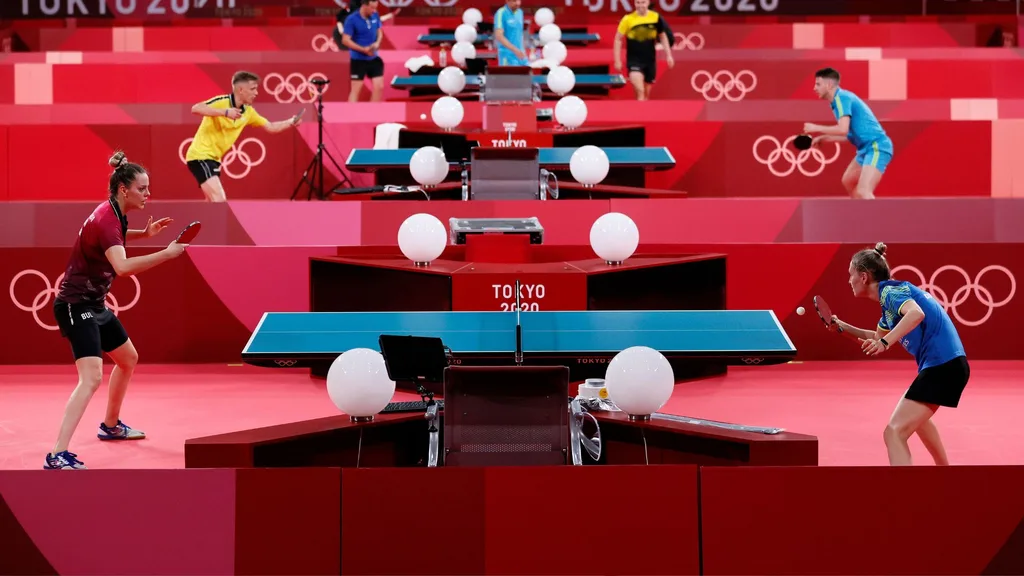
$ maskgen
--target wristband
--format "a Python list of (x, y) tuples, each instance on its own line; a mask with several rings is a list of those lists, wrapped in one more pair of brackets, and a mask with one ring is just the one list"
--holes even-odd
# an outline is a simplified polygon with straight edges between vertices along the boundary
[(885, 340), (884, 336), (883, 338), (880, 338), (879, 341), (887, 348), (889, 347), (889, 343)]

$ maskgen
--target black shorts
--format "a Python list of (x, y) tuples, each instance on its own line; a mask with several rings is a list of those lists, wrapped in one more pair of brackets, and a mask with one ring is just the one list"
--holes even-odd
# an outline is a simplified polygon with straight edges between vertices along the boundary
[(640, 72), (643, 74), (644, 82), (647, 84), (653, 84), (656, 78), (657, 66), (655, 61), (645, 61), (637, 59), (638, 60), (627, 60), (627, 69), (630, 73), (635, 72)]
[(220, 176), (220, 171), (221, 163), (213, 160), (192, 160), (187, 162), (188, 168), (195, 178), (200, 186), (211, 178)]
[(947, 407), (957, 407), (961, 396), (966, 386), (970, 376), (970, 367), (965, 356), (960, 356), (940, 365), (927, 368), (920, 372), (905, 394), (905, 398), (919, 402)]
[(54, 313), (61, 335), (68, 339), (71, 345), (75, 360), (85, 357), (102, 357), (103, 352), (111, 352), (129, 340), (128, 335), (116, 315), (104, 305), (89, 303), (71, 304), (58, 300), (54, 304)]
[(383, 76), (384, 72), (384, 65), (381, 58), (377, 57), (371, 60), (354, 59), (350, 59), (350, 71), (352, 80), (362, 80), (367, 77), (372, 79)]

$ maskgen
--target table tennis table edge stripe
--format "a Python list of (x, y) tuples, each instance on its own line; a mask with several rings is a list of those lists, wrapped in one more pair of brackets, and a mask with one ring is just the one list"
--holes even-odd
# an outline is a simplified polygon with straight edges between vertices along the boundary
[(795, 352), (796, 349), (791, 340), (788, 334), (783, 328), (780, 322), (775, 314), (773, 310), (768, 310), (777, 327), (779, 331), (785, 338), (791, 349)]
[(264, 322), (271, 313), (272, 312), (264, 312), (243, 349), (242, 354), (245, 355), (248, 351), (253, 342), (260, 330)]

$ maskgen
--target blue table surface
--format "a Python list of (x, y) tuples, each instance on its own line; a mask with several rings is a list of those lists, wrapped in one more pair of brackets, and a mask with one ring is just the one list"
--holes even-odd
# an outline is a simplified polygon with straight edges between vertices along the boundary
[[(595, 33), (563, 32), (561, 35), (561, 42), (596, 42), (600, 40), (600, 35)], [(418, 36), (418, 41), (422, 43), (431, 43), (454, 42), (455, 38), (454, 32), (448, 33), (425, 34)], [(487, 42), (491, 40), (491, 34), (478, 34), (475, 43)], [(536, 33), (532, 37), (537, 38)]]
[[(772, 311), (569, 311), (520, 313), (523, 353), (568, 352), (614, 352), (633, 346), (647, 346), (663, 352), (794, 352), (795, 348)], [(362, 347), (379, 350), (378, 337), (383, 334), (438, 337), (455, 353), (503, 353), (515, 351), (516, 312), (302, 312), (298, 313), (265, 313), (242, 353), (287, 357), (292, 354), (338, 354), (353, 348)]]
[[(668, 149), (663, 147), (604, 147), (610, 166), (621, 165), (674, 165), (675, 161)], [(400, 148), (398, 149), (352, 149), (345, 166), (360, 167), (375, 167), (408, 166), (416, 148)], [(571, 157), (577, 148), (569, 147), (539, 148), (539, 163), (544, 166), (569, 165)]]
[[(619, 74), (580, 74), (575, 76), (575, 84), (579, 86), (602, 86), (625, 85), (625, 77)], [(399, 87), (424, 87), (437, 85), (437, 75), (416, 75), (400, 77), (396, 76), (392, 81), (392, 86)], [(475, 74), (468, 74), (466, 78), (466, 86), (478, 86), (480, 82), (479, 76)], [(537, 84), (546, 84), (547, 74), (532, 75), (532, 83)]]

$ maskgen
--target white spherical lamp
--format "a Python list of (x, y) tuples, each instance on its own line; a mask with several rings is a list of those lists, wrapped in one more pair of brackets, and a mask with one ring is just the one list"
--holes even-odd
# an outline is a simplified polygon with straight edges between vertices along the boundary
[(470, 8), (465, 10), (462, 16), (463, 23), (475, 27), (482, 21), (483, 17), (482, 12), (476, 8)]
[(542, 7), (535, 12), (534, 17), (534, 21), (538, 26), (543, 27), (553, 23), (555, 19), (555, 15), (551, 9), (546, 7)]
[(339, 355), (332, 363), (327, 376), (327, 386), (329, 397), (338, 409), (349, 415), (351, 420), (355, 422), (371, 421), (392, 399), (396, 388), (396, 383), (389, 378), (382, 355), (375, 350), (364, 348), (353, 348)]
[(561, 32), (559, 27), (553, 23), (542, 24), (538, 33), (538, 38), (540, 45), (545, 46), (550, 43), (560, 41), (561, 36)]
[(675, 382), (673, 370), (667, 359), (658, 351), (646, 346), (634, 346), (619, 352), (608, 365), (605, 377), (605, 384), (610, 398), (618, 408), (627, 414), (631, 420), (650, 420), (650, 415), (657, 412), (671, 397)]
[(596, 220), (592, 226), (590, 233), (590, 240), (591, 246), (597, 256), (612, 265), (620, 264), (633, 255), (639, 243), (639, 233), (638, 228), (633, 220), (624, 214), (613, 212), (602, 215)]
[(474, 43), (477, 37), (477, 31), (474, 25), (463, 23), (456, 28), (454, 35), (456, 42), (461, 42)]
[(462, 69), (455, 66), (448, 66), (441, 70), (438, 76), (438, 86), (441, 91), (449, 96), (453, 96), (459, 93), (465, 88), (466, 82), (465, 74)]
[(419, 266), (426, 266), (442, 254), (448, 242), (446, 230), (442, 222), (436, 217), (430, 214), (418, 213), (407, 218), (402, 224), (398, 232), (398, 241), (399, 247), (404, 256)]
[(447, 177), (449, 165), (441, 149), (433, 146), (426, 146), (415, 151), (411, 157), (409, 166), (411, 175), (420, 185), (428, 187), (435, 186), (440, 183)]
[(555, 120), (561, 125), (570, 130), (577, 128), (583, 125), (587, 117), (588, 111), (585, 101), (574, 95), (568, 95), (559, 99), (556, 104), (554, 112)]
[(453, 60), (460, 65), (465, 65), (467, 59), (474, 58), (476, 57), (476, 52), (475, 47), (472, 43), (464, 42), (456, 42), (452, 48), (451, 52)]
[(573, 88), (575, 84), (575, 73), (568, 67), (559, 65), (549, 70), (546, 80), (548, 88), (554, 93), (562, 96), (570, 92)]
[(543, 45), (542, 54), (544, 59), (560, 64), (565, 61), (567, 54), (567, 47), (561, 42), (556, 40)]
[(593, 145), (585, 145), (574, 151), (570, 158), (570, 171), (573, 178), (586, 187), (590, 187), (600, 183), (607, 176), (609, 169), (609, 160), (603, 149)]
[(442, 96), (433, 103), (431, 110), (431, 115), (432, 119), (437, 126), (447, 131), (456, 127), (460, 124), (464, 117), (464, 109), (462, 104), (459, 100), (452, 96)]

